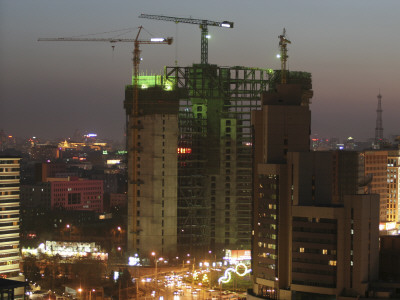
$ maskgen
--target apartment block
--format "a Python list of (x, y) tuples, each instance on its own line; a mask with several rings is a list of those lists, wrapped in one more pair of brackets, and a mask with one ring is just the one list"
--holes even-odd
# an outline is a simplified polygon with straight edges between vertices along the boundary
[(12, 279), (18, 277), (20, 270), (20, 265), (21, 259), (19, 250), (20, 232), (20, 158), (4, 156), (0, 156), (0, 204), (1, 208), (0, 213), (0, 277)]

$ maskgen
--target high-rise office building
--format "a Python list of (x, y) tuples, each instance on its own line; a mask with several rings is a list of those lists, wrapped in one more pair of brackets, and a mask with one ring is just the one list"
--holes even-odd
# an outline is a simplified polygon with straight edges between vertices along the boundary
[(379, 196), (359, 194), (365, 182), (360, 182), (360, 178), (364, 179), (364, 167), (361, 154), (353, 152), (344, 153), (334, 152), (309, 152), (309, 141), (311, 114), (309, 108), (309, 100), (312, 94), (310, 81), (305, 81), (301, 84), (292, 84), (277, 85), (276, 90), (264, 93), (262, 110), (253, 113), (254, 142), (254, 207), (252, 239), (252, 265), (254, 285), (253, 291), (248, 299), (262, 298), (279, 299), (309, 299), (316, 294), (323, 299), (345, 294), (352, 295), (364, 295), (368, 288), (368, 282), (377, 279), (378, 269), (378, 252)]
[(0, 156), (0, 204), (1, 208), (0, 213), (0, 276), (3, 278), (14, 278), (18, 277), (20, 270), (20, 263), (21, 259), (19, 251), (20, 231), (20, 223), (19, 225), (20, 214), (20, 158), (5, 156)]
[(388, 184), (387, 180), (388, 170), (387, 163), (388, 165), (388, 152), (380, 150), (378, 151), (364, 151), (364, 162), (365, 176), (370, 183), (364, 187), (366, 193), (372, 193), (380, 195), (380, 207), (379, 212), (380, 222), (385, 223), (391, 219), (389, 216), (389, 210), (387, 210), (387, 189)]
[(387, 165), (387, 184), (388, 186), (386, 202), (386, 214), (388, 222), (394, 222), (399, 225), (400, 221), (400, 208), (399, 204), (400, 198), (399, 193), (400, 195), (400, 150), (389, 150), (387, 160), (388, 158)]

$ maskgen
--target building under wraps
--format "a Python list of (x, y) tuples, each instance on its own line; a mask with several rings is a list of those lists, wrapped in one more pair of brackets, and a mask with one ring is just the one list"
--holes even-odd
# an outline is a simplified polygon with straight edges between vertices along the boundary
[[(127, 115), (127, 135), (129, 172), (136, 175), (128, 180), (131, 187), (128, 197), (128, 252), (132, 254), (137, 253), (142, 257), (148, 256), (153, 250), (159, 255), (191, 254), (204, 256), (209, 250), (218, 251), (226, 248), (233, 249), (249, 249), (251, 244), (252, 212), (252, 140), (251, 111), (261, 109), (261, 93), (273, 89), (280, 78), (280, 72), (269, 69), (242, 67), (222, 67), (206, 64), (195, 64), (189, 67), (166, 67), (163, 76), (140, 76), (138, 84), (138, 113), (133, 117), (135, 88), (131, 85), (126, 87), (126, 94), (124, 105)], [(287, 78), (290, 83), (302, 82), (304, 89), (311, 90), (311, 74), (303, 72), (289, 72)]]

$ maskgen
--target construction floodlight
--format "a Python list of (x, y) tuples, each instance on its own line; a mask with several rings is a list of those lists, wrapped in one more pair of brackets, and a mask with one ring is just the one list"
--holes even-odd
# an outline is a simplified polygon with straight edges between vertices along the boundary
[(223, 21), (220, 25), (222, 27), (229, 28), (233, 28), (234, 23), (232, 22), (227, 21)]

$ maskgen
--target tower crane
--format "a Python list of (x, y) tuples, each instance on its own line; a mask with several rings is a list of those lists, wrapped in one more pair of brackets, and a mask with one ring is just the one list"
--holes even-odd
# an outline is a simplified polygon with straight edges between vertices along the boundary
[(140, 57), (141, 52), (140, 47), (141, 44), (166, 44), (170, 45), (173, 41), (173, 37), (163, 38), (152, 38), (149, 40), (139, 40), (139, 36), (143, 27), (139, 25), (139, 29), (135, 39), (117, 38), (79, 38), (75, 37), (55, 38), (39, 38), (38, 41), (55, 41), (94, 42), (109, 42), (113, 44), (120, 42), (129, 42), (134, 43), (133, 58), (133, 88), (134, 88), (132, 108), (127, 110), (127, 137), (128, 159), (128, 232), (133, 235), (128, 235), (128, 249), (133, 251), (137, 249), (136, 241), (138, 232), (137, 223), (133, 218), (136, 214), (137, 206), (137, 188), (140, 183), (137, 170), (137, 163), (139, 148), (137, 147), (138, 141), (139, 124), (138, 119), (139, 115), (138, 102), (138, 84)]
[(208, 64), (208, 41), (209, 37), (208, 32), (208, 26), (214, 26), (228, 28), (233, 28), (234, 23), (229, 21), (213, 21), (202, 19), (184, 18), (172, 17), (168, 16), (160, 15), (140, 14), (138, 18), (156, 19), (154, 20), (171, 21), (177, 23), (181, 23), (198, 24), (201, 30), (201, 64)]
[(282, 35), (279, 35), (280, 56), (281, 64), (281, 82), (282, 84), (286, 84), (287, 79), (286, 76), (286, 63), (289, 56), (287, 54), (287, 44), (291, 44), (291, 41), (286, 38), (286, 31), (284, 27)]
[(149, 40), (139, 40), (139, 36), (143, 27), (139, 25), (139, 29), (135, 39), (123, 38), (85, 38), (71, 37), (49, 38), (39, 38), (38, 41), (61, 41), (66, 42), (64, 41), (87, 42), (109, 42), (113, 44), (121, 42), (127, 42), (134, 43), (133, 60), (133, 68), (134, 76), (133, 85), (135, 86), (137, 83), (139, 71), (140, 57), (141, 50), (140, 49), (140, 44), (166, 44), (170, 45), (173, 41), (173, 37), (163, 38), (152, 38)]

